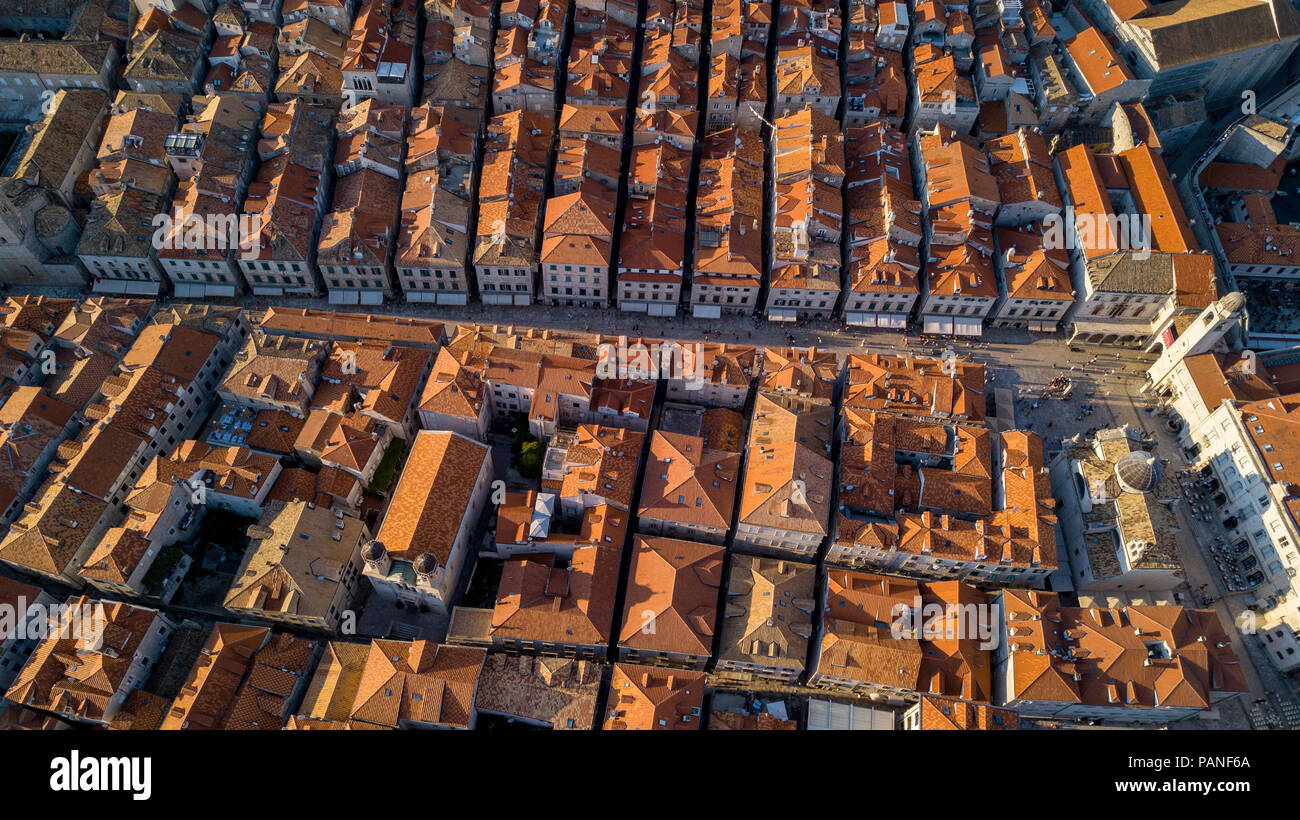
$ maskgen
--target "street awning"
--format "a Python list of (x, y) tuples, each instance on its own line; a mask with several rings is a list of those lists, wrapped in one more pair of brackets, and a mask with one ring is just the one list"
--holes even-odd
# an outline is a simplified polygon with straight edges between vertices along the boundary
[(721, 305), (696, 304), (693, 308), (693, 316), (697, 318), (719, 318), (721, 315)]
[(864, 327), (876, 327), (876, 313), (857, 311), (850, 311), (845, 314), (846, 324)]
[(328, 300), (332, 304), (358, 304), (359, 300), (359, 295), (357, 291), (353, 290), (330, 290)]
[(96, 293), (123, 294), (155, 296), (161, 291), (161, 284), (158, 280), (148, 279), (142, 280), (132, 279), (100, 278), (94, 282), (92, 290)]
[(384, 292), (376, 290), (364, 290), (359, 293), (359, 300), (360, 304), (373, 305), (382, 305), (384, 298)]
[(934, 316), (925, 316), (923, 322), (923, 332), (927, 334), (953, 334), (953, 321), (951, 317)]
[(797, 321), (797, 311), (794, 309), (780, 308), (769, 308), (768, 313), (769, 320), (776, 321)]
[(648, 315), (653, 316), (671, 316), (675, 314), (676, 304), (668, 302), (652, 302), (648, 304)]
[(253, 294), (256, 296), (276, 297), (285, 295), (282, 287), (255, 287), (253, 289)]
[(183, 283), (177, 283), (175, 290), (175, 298), (202, 298), (204, 294), (205, 288), (203, 284)]
[(815, 699), (809, 699), (806, 723), (808, 730), (868, 730), (891, 731), (895, 729), (896, 719), (893, 712), (887, 709)]
[(161, 282), (154, 280), (125, 280), (125, 292), (131, 294), (156, 296), (161, 290)]
[(963, 336), (978, 336), (982, 335), (983, 325), (983, 320), (979, 317), (955, 317), (953, 320), (953, 334)]
[(439, 304), (459, 305), (463, 305), (467, 304), (467, 294), (462, 292), (456, 292), (454, 293), (440, 293), (437, 300)]
[(903, 313), (897, 313), (883, 312), (876, 314), (876, 324), (878, 327), (894, 329), (904, 329), (907, 324), (907, 314)]

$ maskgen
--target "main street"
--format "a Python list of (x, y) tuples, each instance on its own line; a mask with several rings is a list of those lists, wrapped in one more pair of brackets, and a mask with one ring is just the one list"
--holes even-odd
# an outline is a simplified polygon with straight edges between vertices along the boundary
[[(682, 342), (703, 342), (766, 346), (814, 346), (845, 356), (855, 353), (881, 353), (889, 355), (937, 357), (950, 345), (960, 358), (985, 364), (992, 388), (1004, 388), (1026, 400), (1017, 402), (1016, 425), (1041, 433), (1051, 448), (1061, 439), (1091, 428), (1126, 423), (1147, 432), (1155, 428), (1152, 418), (1141, 411), (1139, 390), (1152, 356), (1128, 349), (1079, 346), (1079, 352), (1072, 351), (1063, 336), (1035, 334), (1013, 329), (989, 328), (981, 339), (926, 337), (886, 329), (848, 328), (835, 321), (810, 321), (797, 325), (754, 320), (748, 315), (705, 320), (691, 317), (661, 318), (609, 309), (601, 310), (532, 305), (519, 307), (472, 305), (450, 306), (395, 304), (370, 309), (377, 313), (415, 316), (457, 324), (470, 323), (670, 339)], [(324, 300), (297, 298), (271, 299), (251, 298), (240, 301), (249, 310), (284, 307), (365, 312), (365, 307), (328, 305)], [(1053, 377), (1069, 375), (1077, 384), (1070, 412), (1062, 413), (1059, 400), (1049, 400), (1034, 408), (1033, 403)], [(1092, 404), (1093, 414), (1075, 419), (1074, 405)], [(1005, 408), (998, 408), (999, 417), (1007, 416)]]

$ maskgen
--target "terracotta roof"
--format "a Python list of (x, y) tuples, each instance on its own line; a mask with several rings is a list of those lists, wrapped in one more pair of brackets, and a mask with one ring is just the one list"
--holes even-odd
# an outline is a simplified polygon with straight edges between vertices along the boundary
[(316, 642), (287, 634), (278, 634), (271, 637), (254, 658), (248, 674), (236, 695), (225, 722), (225, 729), (238, 731), (282, 729), (292, 701), (315, 656)]
[(771, 445), (762, 445), (748, 451), (744, 481), (741, 489), (739, 521), (745, 525), (773, 528), (822, 536), (827, 532), (832, 478), (832, 463), (813, 449), (797, 443), (779, 443)]
[(566, 132), (582, 135), (598, 134), (621, 137), (623, 133), (623, 124), (626, 118), (625, 109), (620, 106), (576, 106), (565, 104), (561, 112), (559, 127), (561, 133)]
[(755, 714), (745, 714), (712, 710), (709, 719), (709, 730), (730, 730), (747, 731), (770, 730), (798, 730), (798, 721), (780, 719), (766, 712), (759, 712)]
[(566, 568), (554, 554), (515, 558), (505, 562), (492, 619), (491, 634), (496, 638), (564, 644), (606, 645), (613, 627), (614, 602), (618, 581), (621, 547), (592, 546), (575, 549)]
[(562, 498), (575, 499), (587, 494), (598, 497), (625, 511), (630, 506), (637, 477), (639, 459), (645, 436), (640, 432), (619, 428), (588, 424), (579, 426), (573, 439), (568, 445), (564, 456), (562, 485), (559, 493)]
[(102, 625), (102, 632), (97, 628), (87, 630), (95, 634), (78, 637), (63, 637), (82, 630), (57, 630), (39, 643), (5, 695), (12, 702), (92, 721), (103, 721), (135, 663), (135, 656), (159, 616), (158, 611), (115, 602), (101, 602), (82, 596), (67, 599), (68, 612), (90, 612), (91, 624)]
[(718, 592), (722, 577), (722, 547), (670, 538), (637, 536), (634, 541), (619, 639), (620, 648), (708, 657), (711, 653), (717, 616)]
[(201, 473), (204, 485), (213, 491), (246, 499), (254, 499), (265, 489), (279, 462), (274, 456), (256, 453), (245, 447), (216, 446), (193, 440), (188, 440), (178, 444), (170, 454), (168, 467), (186, 481)]
[(1041, 135), (1021, 128), (1013, 133), (987, 141), (984, 147), (991, 160), (991, 170), (997, 181), (1001, 202), (1005, 204), (1039, 201), (1060, 208), (1062, 203), (1053, 174), (1051, 158), (1046, 141)]
[(270, 636), (270, 630), (263, 627), (218, 623), (212, 629), (179, 693), (167, 710), (159, 728), (167, 730), (196, 729), (221, 729), (254, 656)]
[(455, 353), (449, 348), (443, 348), (439, 352), (418, 402), (418, 408), (423, 411), (465, 419), (478, 419), (487, 396), (482, 370), (471, 365), (472, 353)]
[(1006, 696), (1008, 703), (1025, 700), (1104, 706), (1208, 708), (1214, 701), (1214, 693), (1247, 691), (1246, 681), (1216, 613), (1175, 606), (1132, 606), (1116, 609), (1060, 607), (1055, 593), (1008, 589), (1001, 591), (1010, 659)]
[(294, 452), (294, 446), (306, 423), (306, 419), (283, 411), (261, 410), (256, 413), (244, 442), (249, 448), (284, 455), (288, 455)]
[(371, 643), (364, 661), (349, 715), (351, 720), (395, 728), (402, 727), (405, 722), (427, 723), (450, 728), (469, 728), (472, 722), (474, 697), (487, 651), (478, 648), (442, 645), (427, 641), (403, 642), (387, 640), (376, 640)]
[(37, 386), (17, 386), (0, 407), (0, 510), (6, 509), (26, 483), (37, 460), (62, 432), (78, 408), (48, 396)]
[(616, 664), (613, 673), (604, 728), (610, 730), (688, 730), (699, 728), (705, 684), (704, 673), (679, 670), (671, 670), (626, 664)]
[(518, 656), (490, 653), (483, 667), (474, 703), (476, 711), (506, 715), (558, 730), (588, 730), (593, 728), (602, 667), (589, 661), (563, 658)]
[(225, 379), (221, 382), (220, 389), (237, 396), (255, 401), (260, 399), (282, 404), (305, 404), (314, 391), (315, 368), (324, 357), (327, 347), (324, 342), (296, 339), (280, 336), (268, 337), (260, 331), (255, 331), (243, 349), (236, 354)]
[(1020, 228), (997, 227), (998, 245), (1003, 254), (1002, 273), (1008, 297), (1020, 299), (1074, 301), (1073, 285), (1070, 277), (1068, 255), (1062, 250), (1044, 250), (1042, 232), (1028, 226)]
[[(886, 518), (902, 511), (934, 510), (985, 517), (993, 511), (993, 485), (989, 431), (977, 426), (950, 425), (899, 417), (886, 413), (846, 409), (847, 442), (841, 455), (842, 505)], [(896, 462), (896, 451), (918, 454), (924, 459), (920, 466)], [(926, 511), (925, 518), (928, 525), (931, 514)]]
[(266, 613), (270, 615), (317, 619), (328, 623), (336, 614), (331, 612), (341, 584), (370, 533), (359, 519), (315, 505), (311, 500), (287, 502), (268, 502), (258, 523), (249, 529), (249, 544), (223, 603), (227, 609)]
[(705, 449), (703, 438), (655, 430), (651, 438), (649, 454), (646, 462), (639, 513), (640, 517), (695, 524), (724, 529), (730, 525), (740, 461), (739, 454)]
[(369, 644), (331, 641), (326, 644), (317, 668), (305, 692), (297, 713), (299, 717), (310, 720), (327, 721), (332, 724), (347, 726), (370, 648)]
[(1071, 38), (1064, 40), (1063, 45), (1086, 82), (1092, 94), (1098, 96), (1121, 86), (1124, 82), (1134, 80), (1134, 76), (1119, 55), (1107, 37), (1097, 28), (1087, 27)]
[(336, 468), (326, 466), (317, 472), (303, 468), (287, 468), (282, 471), (265, 499), (265, 503), (308, 501), (314, 502), (319, 508), (331, 509), (336, 498), (346, 499), (361, 492), (360, 481), (356, 476)]
[[(986, 595), (973, 587), (953, 581), (919, 583), (906, 579), (833, 569), (828, 572), (828, 587), (817, 673), (899, 689), (985, 701), (991, 697), (991, 652), (979, 648), (980, 638), (954, 621), (962, 616), (958, 605), (988, 605)], [(921, 624), (916, 638), (900, 618), (904, 607), (912, 611), (918, 602), (939, 605), (941, 622)]]
[(844, 406), (879, 410), (912, 415), (951, 416), (977, 422), (984, 420), (985, 408), (984, 365), (957, 361), (955, 375), (945, 375), (941, 361), (903, 358), (873, 354), (855, 354), (848, 358), (848, 378), (843, 400)]
[(367, 166), (337, 179), (332, 197), (332, 209), (324, 218), (318, 243), (318, 260), (321, 265), (383, 267), (386, 263), (387, 246), (395, 235), (401, 192), (400, 182)]
[(1184, 357), (1182, 363), (1195, 386), (1207, 411), (1211, 412), (1226, 399), (1236, 402), (1253, 402), (1280, 397), (1279, 389), (1269, 378), (1268, 372), (1254, 372), (1246, 367), (1247, 357), (1243, 354), (1205, 353)]
[(812, 348), (768, 347), (763, 350), (762, 373), (759, 379), (759, 390), (777, 393), (792, 393), (819, 401), (830, 402), (835, 382), (838, 378), (840, 370), (838, 358), (833, 352)]
[(718, 659), (720, 663), (729, 661), (787, 668), (797, 673), (803, 670), (807, 655), (807, 646), (813, 632), (812, 619), (815, 603), (816, 568), (812, 565), (748, 555), (734, 554), (732, 558), (725, 602)]
[(339, 313), (321, 310), (270, 307), (264, 314), (259, 324), (264, 331), (293, 335), (326, 336), (349, 340), (368, 340), (394, 342), (422, 347), (432, 347), (441, 343), (444, 333), (444, 326), (442, 322), (415, 317), (374, 314)]
[(295, 450), (307, 451), (325, 463), (334, 464), (361, 476), (381, 442), (382, 432), (378, 424), (374, 419), (354, 413), (342, 414), (323, 409), (310, 411), (294, 445)]
[(78, 572), (79, 577), (90, 580), (97, 580), (118, 584), (127, 584), (143, 558), (151, 549), (151, 541), (139, 531), (122, 527), (113, 527), (106, 532)]
[[(1087, 214), (1095, 217), (1116, 215), (1109, 190), (1126, 188), (1134, 198), (1134, 212), (1148, 216), (1151, 221), (1151, 246), (1154, 251), (1181, 253), (1199, 250), (1185, 213), (1175, 192), (1162, 159), (1145, 144), (1117, 154), (1095, 154), (1085, 145), (1079, 144), (1059, 153), (1056, 159), (1071, 202), (1077, 214)], [(1089, 242), (1082, 249), (1089, 259), (1114, 253), (1111, 243)]]
[(835, 425), (835, 411), (829, 406), (816, 405), (810, 408), (800, 406), (791, 397), (778, 394), (759, 393), (756, 397), (749, 432), (747, 446), (751, 451), (765, 445), (792, 442), (800, 444), (828, 457), (831, 452), (831, 441)]
[(433, 555), (442, 567), (448, 563), (480, 472), (489, 453), (484, 445), (454, 433), (439, 431), (419, 431), (411, 443), (405, 464), (377, 536), (392, 557), (411, 561), (425, 552)]
[(920, 729), (925, 730), (959, 730), (964, 731), (1013, 730), (1018, 729), (1018, 714), (1015, 710), (996, 707), (985, 703), (974, 703), (954, 698), (946, 698), (926, 694), (920, 697)]
[(927, 169), (925, 196), (927, 207), (932, 210), (947, 204), (976, 200), (986, 206), (995, 206), (1001, 201), (997, 183), (993, 175), (987, 156), (957, 134), (949, 127), (941, 123), (931, 132), (924, 132), (919, 137), (922, 159)]
[(68, 569), (87, 536), (108, 509), (104, 501), (84, 493), (74, 492), (65, 481), (57, 478), (47, 482), (10, 526), (4, 540), (0, 542), (0, 559), (21, 567), (27, 567), (49, 574), (59, 574)]
[(321, 371), (321, 380), (312, 401), (312, 407), (329, 409), (337, 413), (349, 410), (372, 417), (394, 426), (402, 424), (408, 410), (415, 401), (432, 354), (428, 350), (379, 342), (336, 342)]

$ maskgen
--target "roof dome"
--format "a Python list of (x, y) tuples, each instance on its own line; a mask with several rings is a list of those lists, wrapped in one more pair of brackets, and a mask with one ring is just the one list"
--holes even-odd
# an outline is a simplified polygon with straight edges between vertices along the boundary
[(1155, 489), (1161, 473), (1160, 463), (1152, 454), (1140, 450), (1127, 453), (1115, 463), (1115, 476), (1123, 490), (1136, 493), (1148, 493)]
[(422, 575), (426, 575), (431, 574), (437, 570), (437, 559), (431, 554), (426, 552), (419, 555), (413, 564), (413, 568), (416, 573)]
[(386, 556), (386, 549), (382, 543), (376, 540), (368, 543), (363, 552), (363, 558), (368, 561), (379, 562)]

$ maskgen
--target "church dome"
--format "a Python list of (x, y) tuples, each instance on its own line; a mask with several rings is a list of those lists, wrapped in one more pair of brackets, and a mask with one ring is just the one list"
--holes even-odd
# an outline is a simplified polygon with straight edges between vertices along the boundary
[(1132, 451), (1123, 456), (1115, 463), (1115, 474), (1120, 485), (1125, 491), (1137, 493), (1148, 493), (1155, 489), (1161, 473), (1160, 464), (1152, 454), (1144, 451)]

